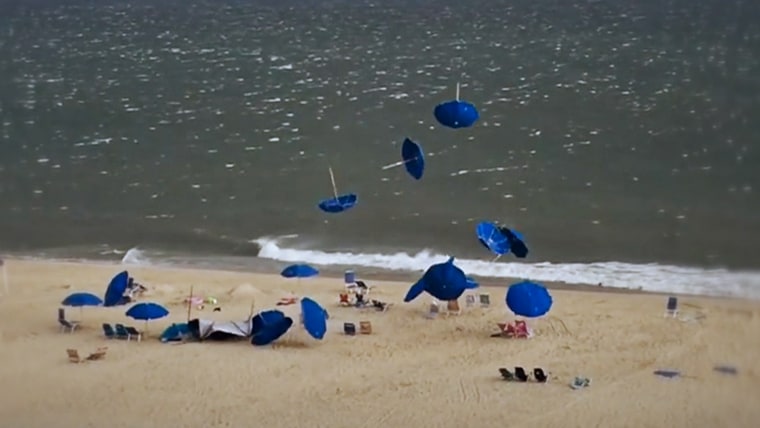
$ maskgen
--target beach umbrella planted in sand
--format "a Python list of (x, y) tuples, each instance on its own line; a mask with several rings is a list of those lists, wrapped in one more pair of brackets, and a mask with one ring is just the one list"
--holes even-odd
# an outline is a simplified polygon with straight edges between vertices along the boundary
[(144, 302), (133, 305), (130, 309), (126, 311), (125, 315), (137, 320), (145, 321), (145, 328), (147, 331), (147, 322), (153, 320), (162, 318), (169, 315), (169, 311), (164, 307), (156, 303), (148, 302)]
[(406, 170), (414, 179), (419, 180), (422, 178), (424, 172), (425, 166), (424, 154), (420, 145), (408, 138), (405, 138), (402, 147), (401, 154), (402, 160), (398, 162), (384, 166), (382, 169), (384, 170), (402, 165), (404, 165)]
[(549, 312), (553, 303), (553, 300), (547, 289), (542, 285), (528, 281), (523, 281), (510, 286), (506, 295), (506, 303), (509, 309), (518, 316), (529, 318), (533, 318), (542, 316)]
[(332, 168), (329, 168), (329, 172), (333, 191), (333, 197), (319, 201), (318, 208), (327, 213), (339, 213), (347, 210), (353, 207), (357, 202), (358, 197), (355, 193), (350, 193), (339, 195), (338, 193)]
[(108, 307), (124, 304), (123, 297), (128, 285), (129, 279), (129, 275), (127, 271), (122, 271), (113, 277), (108, 286), (105, 294), (104, 305)]
[(88, 306), (99, 306), (103, 304), (103, 301), (97, 296), (91, 293), (83, 292), (78, 292), (69, 295), (60, 303), (65, 306), (76, 307), (80, 307), (80, 316), (83, 307)]
[(288, 266), (282, 270), (281, 275), (286, 278), (303, 278), (315, 276), (319, 275), (319, 271), (315, 268), (307, 264), (294, 264), (289, 266)]
[(448, 301), (457, 299), (463, 294), (465, 290), (478, 287), (474, 281), (469, 281), (464, 273), (461, 269), (454, 265), (454, 258), (450, 257), (447, 262), (431, 265), (424, 274), (409, 290), (403, 301), (408, 302), (413, 300), (423, 292), (427, 292), (437, 299)]
[(471, 103), (460, 100), (460, 86), (457, 82), (456, 89), (456, 99), (439, 104), (434, 109), (434, 115), (437, 121), (444, 126), (456, 129), (468, 127), (472, 126), (479, 118), (479, 114), (475, 106)]

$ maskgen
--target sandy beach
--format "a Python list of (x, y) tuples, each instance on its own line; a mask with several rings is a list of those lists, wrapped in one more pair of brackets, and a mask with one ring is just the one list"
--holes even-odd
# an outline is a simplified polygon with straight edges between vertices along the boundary
[[(74, 333), (60, 332), (56, 317), (62, 298), (75, 291), (88, 291), (102, 296), (108, 282), (123, 266), (6, 260), (10, 289), (0, 297), (0, 371), (4, 392), (0, 403), (1, 427), (241, 427), (245, 426), (374, 427), (399, 426), (446, 427), (755, 427), (760, 417), (760, 302), (680, 296), (679, 318), (664, 318), (665, 296), (647, 294), (553, 290), (554, 305), (548, 317), (529, 322), (535, 334), (531, 339), (491, 338), (497, 323), (514, 319), (504, 304), (505, 286), (478, 289), (491, 295), (491, 307), (463, 307), (462, 314), (425, 319), (430, 300), (426, 294), (409, 304), (401, 303), (409, 283), (371, 280), (372, 297), (394, 304), (386, 313), (338, 306), (338, 295), (344, 288), (342, 278), (319, 278), (295, 281), (273, 275), (233, 272), (128, 267), (130, 274), (149, 288), (142, 300), (161, 303), (172, 312), (169, 317), (149, 323), (147, 338), (140, 343), (105, 339), (101, 327), (103, 322), (145, 326), (123, 315), (128, 307), (66, 308), (67, 317), (82, 322)], [(165, 344), (156, 339), (167, 325), (187, 320), (186, 298), (192, 284), (195, 294), (217, 297), (220, 311), (194, 309), (192, 316), (223, 321), (247, 319), (252, 302), (257, 310), (270, 309), (288, 291), (314, 298), (330, 312), (329, 333), (319, 342), (295, 326), (276, 346), (254, 347), (248, 341)], [(497, 368), (541, 367), (551, 374), (547, 384), (503, 382)], [(72, 348), (85, 355), (107, 345), (106, 359), (78, 364), (69, 363), (65, 349)], [(372, 335), (345, 336), (342, 332), (344, 322), (371, 321)], [(679, 369), (684, 376), (668, 380), (652, 373), (659, 369)], [(568, 385), (577, 376), (591, 378), (590, 386), (575, 391)], [(718, 363), (737, 367), (737, 375), (720, 374), (712, 369)]]

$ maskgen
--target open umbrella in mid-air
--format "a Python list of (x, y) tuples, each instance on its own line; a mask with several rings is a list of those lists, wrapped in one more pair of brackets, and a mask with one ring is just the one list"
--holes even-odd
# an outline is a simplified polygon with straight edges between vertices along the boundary
[(347, 210), (353, 207), (357, 202), (358, 197), (355, 193), (350, 193), (339, 195), (337, 189), (333, 172), (330, 166), (329, 171), (333, 192), (333, 197), (319, 201), (318, 207), (323, 211), (329, 213), (339, 213)]
[(530, 318), (540, 317), (548, 312), (553, 304), (553, 300), (547, 289), (543, 285), (527, 281), (512, 284), (508, 289), (505, 300), (508, 307), (515, 315)]
[(469, 102), (461, 101), (459, 97), (459, 83), (457, 83), (455, 100), (453, 100), (439, 104), (434, 109), (434, 115), (438, 122), (443, 125), (455, 129), (469, 127), (473, 125), (479, 118), (479, 114), (475, 106)]
[(427, 292), (438, 300), (446, 301), (458, 299), (467, 289), (478, 288), (477, 283), (468, 279), (462, 270), (454, 264), (454, 258), (450, 257), (446, 262), (432, 265), (416, 283), (412, 285), (404, 299), (404, 302), (410, 302), (424, 292)]
[(414, 179), (419, 180), (422, 178), (425, 167), (425, 163), (424, 154), (420, 145), (408, 138), (405, 139), (402, 145), (401, 155), (402, 160), (385, 166), (382, 168), (383, 170), (403, 165), (407, 171)]
[(276, 310), (268, 310), (261, 312), (252, 318), (251, 323), (251, 330), (252, 334), (251, 343), (256, 346), (263, 346), (271, 343), (275, 341), (285, 334), (289, 330), (293, 323), (292, 318), (285, 316), (283, 312)]
[(499, 256), (503, 255), (509, 252), (509, 243), (507, 238), (495, 224), (491, 222), (481, 222), (476, 227), (476, 234), (480, 243), (490, 251)]
[(314, 338), (320, 340), (323, 338), (327, 330), (327, 323), (328, 315), (325, 309), (315, 301), (308, 297), (304, 297), (301, 301), (301, 316), (304, 329)]

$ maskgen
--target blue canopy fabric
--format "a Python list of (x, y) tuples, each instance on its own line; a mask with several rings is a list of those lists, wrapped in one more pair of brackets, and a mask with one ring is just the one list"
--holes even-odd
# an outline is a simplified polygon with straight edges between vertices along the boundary
[(65, 306), (77, 307), (90, 306), (100, 306), (103, 302), (99, 297), (91, 293), (83, 292), (77, 292), (79, 293), (74, 293), (68, 296), (63, 300), (61, 304)]
[(522, 236), (519, 232), (512, 230), (506, 227), (500, 227), (499, 229), (504, 236), (506, 237), (509, 244), (509, 248), (512, 253), (518, 258), (525, 258), (529, 251), (526, 245)]
[(474, 278), (467, 276), (466, 277), (466, 288), (469, 289), (474, 289), (479, 288), (479, 284)]
[(179, 323), (177, 324), (173, 324), (165, 329), (163, 333), (161, 334), (160, 339), (161, 342), (177, 341), (181, 340), (185, 337), (191, 335), (190, 329), (188, 323)]
[(437, 299), (442, 300), (454, 300), (459, 298), (468, 287), (467, 279), (464, 273), (461, 269), (454, 265), (454, 258), (450, 257), (447, 262), (433, 265), (427, 269), (422, 278), (412, 285), (404, 299), (404, 302), (410, 302), (423, 292), (427, 292)]
[(347, 210), (353, 207), (357, 202), (358, 198), (356, 194), (350, 193), (319, 201), (318, 207), (323, 211), (327, 213), (339, 213)]
[(163, 318), (169, 314), (169, 311), (164, 307), (156, 303), (148, 302), (142, 302), (134, 305), (126, 311), (125, 315), (137, 320), (142, 320), (146, 321)]
[(285, 267), (281, 273), (281, 276), (288, 278), (301, 278), (315, 276), (319, 274), (319, 271), (315, 268), (309, 265), (305, 264), (295, 264)]
[(456, 129), (468, 127), (472, 126), (479, 118), (479, 113), (473, 104), (464, 101), (456, 100), (452, 100), (437, 105), (434, 110), (434, 115), (437, 121), (444, 126)]
[(547, 289), (542, 285), (528, 281), (523, 281), (510, 286), (506, 295), (506, 303), (509, 309), (517, 315), (530, 318), (539, 317), (547, 313), (552, 306), (553, 300)]
[(251, 343), (256, 346), (263, 346), (271, 343), (283, 336), (290, 328), (293, 324), (292, 318), (288, 317), (284, 317), (271, 324), (267, 325), (264, 329), (253, 335), (251, 339)]
[(402, 159), (404, 162), (405, 167), (407, 171), (414, 179), (419, 180), (422, 178), (425, 166), (424, 154), (420, 145), (406, 137), (402, 145)]
[(314, 338), (320, 340), (323, 338), (327, 330), (327, 321), (328, 315), (325, 309), (315, 301), (308, 297), (301, 298), (301, 306), (303, 325), (306, 331)]
[(481, 244), (496, 255), (504, 255), (510, 251), (510, 247), (508, 239), (499, 228), (498, 226), (491, 222), (481, 222), (476, 227), (476, 234)]
[(123, 304), (123, 295), (127, 287), (129, 279), (129, 275), (127, 271), (123, 271), (113, 277), (108, 286), (105, 294), (104, 305), (108, 307), (115, 306)]
[(276, 310), (268, 310), (260, 312), (254, 316), (251, 320), (251, 334), (255, 336), (271, 326), (275, 325), (281, 321), (286, 318), (283, 312)]

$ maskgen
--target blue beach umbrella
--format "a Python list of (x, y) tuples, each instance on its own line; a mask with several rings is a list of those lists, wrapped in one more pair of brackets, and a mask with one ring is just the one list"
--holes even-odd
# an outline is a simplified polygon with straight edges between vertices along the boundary
[(402, 160), (398, 162), (384, 166), (383, 170), (402, 165), (404, 165), (406, 170), (414, 179), (419, 180), (422, 178), (425, 167), (425, 163), (424, 154), (420, 145), (408, 138), (405, 138), (402, 147), (401, 154)]
[(308, 297), (303, 297), (301, 301), (302, 320), (304, 328), (314, 339), (322, 340), (327, 330), (327, 323), (328, 315), (325, 309), (315, 301)]
[(123, 295), (128, 285), (129, 275), (127, 271), (122, 271), (113, 277), (108, 286), (105, 294), (104, 305), (108, 307), (115, 306), (122, 304)]
[(469, 287), (467, 277), (461, 269), (454, 265), (454, 258), (450, 257), (447, 262), (431, 265), (421, 278), (413, 285), (412, 285), (404, 299), (404, 302), (409, 302), (416, 298), (423, 292), (427, 292), (438, 300), (457, 300)]
[(147, 331), (147, 325), (148, 321), (162, 318), (169, 315), (169, 311), (164, 307), (156, 303), (148, 302), (142, 302), (134, 305), (126, 311), (125, 315), (134, 319), (145, 321), (145, 328)]
[(528, 281), (524, 281), (511, 285), (508, 289), (505, 300), (508, 307), (515, 315), (530, 318), (540, 317), (548, 312), (552, 306), (553, 300), (547, 289), (542, 285)]
[(173, 324), (165, 329), (163, 333), (161, 334), (160, 339), (161, 342), (179, 341), (186, 337), (192, 335), (188, 323), (179, 323), (177, 324)]
[(290, 329), (293, 324), (292, 318), (288, 317), (284, 317), (271, 324), (269, 324), (264, 328), (251, 337), (251, 343), (256, 346), (263, 346), (271, 343), (278, 339), (282, 336)]
[(91, 293), (85, 292), (78, 292), (68, 295), (61, 303), (62, 305), (67, 306), (75, 307), (94, 306), (98, 306), (104, 303), (98, 296)]
[(479, 114), (476, 108), (473, 104), (459, 100), (459, 83), (457, 83), (456, 95), (456, 99), (439, 104), (434, 109), (434, 115), (437, 121), (443, 125), (454, 129), (468, 127), (472, 126), (479, 118)]
[(286, 317), (283, 312), (276, 310), (269, 310), (260, 312), (251, 319), (251, 332), (254, 336), (285, 319)]
[(476, 234), (481, 244), (486, 248), (498, 256), (504, 255), (509, 252), (510, 248), (508, 239), (494, 223), (490, 222), (481, 222), (476, 227)]
[(281, 275), (286, 278), (302, 278), (315, 276), (319, 274), (319, 271), (315, 268), (309, 265), (305, 264), (295, 264), (288, 266), (282, 270)]
[(522, 235), (518, 232), (510, 229), (506, 227), (500, 227), (499, 229), (506, 238), (509, 244), (509, 250), (518, 258), (525, 258), (529, 251), (525, 243)]
[(479, 283), (473, 278), (469, 276), (466, 276), (466, 288), (469, 289), (475, 289), (479, 287)]
[(333, 197), (319, 201), (318, 207), (323, 211), (329, 213), (339, 213), (347, 210), (353, 207), (357, 202), (358, 198), (356, 194), (350, 193), (339, 195), (337, 189), (332, 168), (329, 168), (330, 175), (333, 191)]

